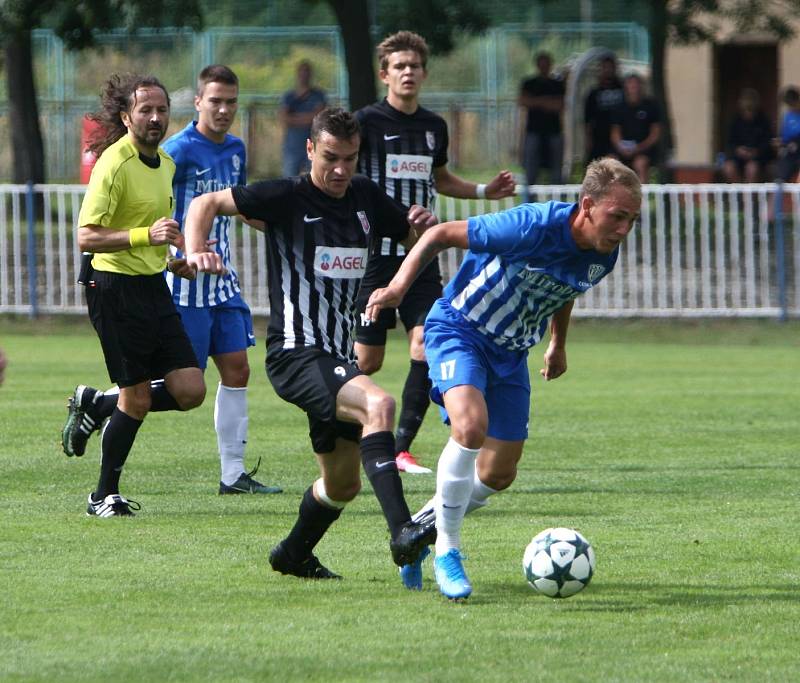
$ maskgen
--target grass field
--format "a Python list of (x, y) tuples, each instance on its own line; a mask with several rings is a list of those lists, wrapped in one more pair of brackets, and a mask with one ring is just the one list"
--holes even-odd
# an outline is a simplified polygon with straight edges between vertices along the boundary
[[(405, 592), (388, 555), (388, 535), (368, 483), (318, 548), (319, 557), (346, 580), (313, 584), (270, 571), (265, 554), (293, 523), (302, 492), (316, 475), (302, 413), (273, 396), (263, 373), (263, 346), (252, 350), (250, 465), (262, 454), (261, 480), (284, 485), (282, 496), (217, 497), (218, 466), (212, 424), (213, 399), (192, 413), (151, 415), (140, 433), (123, 477), (123, 491), (144, 506), (136, 519), (90, 519), (84, 515), (85, 499), (97, 479), (97, 437), (83, 459), (66, 459), (58, 443), (67, 396), (75, 383), (107, 384), (96, 339), (84, 319), (38, 324), (0, 319), (0, 342), (12, 361), (0, 397), (0, 586), (0, 681), (106, 681), (787, 681), (800, 679), (800, 540), (798, 529), (800, 478), (800, 325), (765, 322), (696, 323), (572, 321), (568, 375), (555, 382), (534, 381), (531, 433), (516, 485), (464, 523), (466, 566), (475, 590), (467, 603), (451, 605), (438, 594), (427, 563), (424, 591)], [(557, 602), (535, 594), (522, 579), (521, 556), (534, 532), (555, 525), (577, 527), (592, 541), (598, 556), (597, 574), (584, 593)], [(430, 465), (445, 441), (446, 432), (432, 410), (414, 449)], [(378, 381), (398, 395), (404, 375), (404, 343), (397, 337)], [(434, 489), (433, 477), (404, 477), (411, 508), (423, 503)], [(542, 349), (533, 349), (530, 369), (538, 371)]]

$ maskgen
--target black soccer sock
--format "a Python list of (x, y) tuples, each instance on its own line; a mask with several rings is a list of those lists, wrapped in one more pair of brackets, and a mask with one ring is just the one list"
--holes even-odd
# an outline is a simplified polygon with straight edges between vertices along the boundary
[(150, 412), (161, 412), (165, 411), (182, 410), (175, 399), (169, 392), (166, 387), (164, 380), (155, 380), (150, 383), (151, 393), (151, 403)]
[(94, 496), (94, 500), (100, 500), (110, 494), (119, 494), (119, 482), (122, 470), (142, 421), (134, 419), (118, 409), (115, 409), (102, 433), (101, 448), (101, 467), (99, 481)]
[(306, 490), (300, 505), (298, 517), (292, 529), (282, 544), (291, 559), (299, 562), (310, 556), (314, 548), (329, 528), (341, 515), (342, 510), (329, 508), (318, 501), (313, 496), (313, 485)]
[(401, 527), (410, 520), (410, 513), (404, 497), (402, 482), (396, 465), (394, 453), (394, 435), (388, 431), (372, 433), (362, 438), (360, 444), (361, 456), (364, 469), (379, 502), (393, 538), (397, 535)]
[(111, 416), (117, 405), (119, 397), (118, 391), (110, 394), (105, 394), (96, 402), (91, 410), (91, 415), (100, 422)]
[(396, 435), (396, 443), (395, 450), (396, 454), (405, 451), (409, 451), (412, 442), (416, 436), (425, 416), (430, 402), (429, 395), (431, 388), (431, 381), (428, 375), (429, 366), (426, 361), (421, 361), (412, 359), (402, 395), (402, 405)]

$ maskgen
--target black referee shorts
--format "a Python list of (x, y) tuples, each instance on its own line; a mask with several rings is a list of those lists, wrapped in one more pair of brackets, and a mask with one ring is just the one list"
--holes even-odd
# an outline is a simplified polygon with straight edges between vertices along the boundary
[(363, 374), (357, 367), (315, 347), (304, 347), (297, 349), (268, 349), (265, 365), (268, 377), (276, 392), (282, 399), (299, 407), (307, 414), (309, 425), (309, 435), (315, 453), (329, 453), (335, 450), (336, 437), (358, 443), (361, 438), (361, 425), (340, 420), (336, 416), (336, 398), (343, 385), (355, 377)]
[(375, 289), (385, 287), (396, 273), (402, 263), (404, 256), (370, 256), (365, 275), (360, 286), (357, 305), (359, 315), (356, 328), (356, 341), (362, 344), (372, 346), (386, 346), (387, 330), (396, 328), (397, 312), (407, 332), (413, 328), (424, 324), (425, 318), (436, 300), (442, 296), (442, 283), (438, 260), (433, 261), (419, 275), (406, 294), (398, 309), (382, 309), (376, 322), (366, 321), (364, 315), (369, 297)]
[(100, 340), (110, 380), (123, 388), (153, 379), (162, 378), (172, 370), (198, 366), (191, 343), (184, 329), (163, 275), (127, 275), (94, 270), (94, 285), (86, 289), (89, 316)]

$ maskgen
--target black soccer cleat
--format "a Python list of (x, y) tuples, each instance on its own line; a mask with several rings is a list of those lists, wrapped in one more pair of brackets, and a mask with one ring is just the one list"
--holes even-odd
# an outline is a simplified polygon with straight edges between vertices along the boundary
[(62, 431), (62, 447), (64, 452), (68, 457), (81, 456), (85, 453), (87, 443), (92, 433), (100, 429), (103, 421), (97, 413), (95, 404), (103, 397), (104, 393), (86, 385), (78, 385), (68, 401), (68, 416)]
[(105, 518), (115, 516), (135, 516), (133, 510), (137, 511), (141, 509), (141, 505), (136, 501), (127, 499), (123, 496), (119, 494), (109, 494), (99, 501), (94, 501), (92, 495), (94, 494), (89, 494), (87, 505), (87, 515)]
[(262, 459), (260, 457), (254, 469), (247, 473), (243, 472), (233, 484), (227, 485), (220, 481), (219, 488), (219, 495), (234, 494), (275, 494), (282, 493), (282, 488), (278, 486), (272, 486), (263, 484), (252, 477), (257, 473)]
[(315, 579), (343, 579), (340, 575), (334, 573), (321, 564), (317, 557), (313, 554), (299, 562), (291, 559), (285, 549), (282, 543), (278, 543), (269, 553), (269, 562), (273, 570), (279, 572), (284, 575), (292, 575), (300, 578)]
[(423, 516), (418, 522), (409, 521), (402, 527), (396, 537), (390, 541), (390, 549), (394, 563), (401, 567), (415, 562), (425, 547), (434, 543), (436, 539), (435, 514)]

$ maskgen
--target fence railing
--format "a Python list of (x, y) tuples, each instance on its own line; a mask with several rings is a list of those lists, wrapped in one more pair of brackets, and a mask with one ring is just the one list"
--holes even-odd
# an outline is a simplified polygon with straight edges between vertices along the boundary
[[(733, 185), (645, 185), (641, 219), (622, 247), (617, 267), (601, 284), (576, 301), (575, 315), (606, 317), (800, 317), (800, 185), (777, 186), (773, 184)], [(0, 185), (0, 313), (40, 314), (85, 313), (83, 288), (75, 283), (80, 257), (75, 239), (77, 219), (85, 185)], [(238, 223), (232, 230), (232, 253), (243, 287), (243, 294), (255, 314), (269, 314), (264, 235)], [(441, 220), (452, 220), (510, 207), (522, 200), (519, 196), (502, 201), (454, 199), (440, 196), (436, 212)], [(533, 186), (526, 189), (531, 200), (576, 200), (578, 186)], [(441, 254), (442, 271), (446, 281), (456, 271), (462, 255), (457, 249)]]

